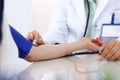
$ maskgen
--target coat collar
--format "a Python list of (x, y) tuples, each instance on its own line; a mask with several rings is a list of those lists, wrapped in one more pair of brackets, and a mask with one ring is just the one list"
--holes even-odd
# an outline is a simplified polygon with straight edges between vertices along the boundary
[(108, 0), (99, 0), (98, 7), (97, 7), (95, 15), (93, 21), (93, 25), (95, 22), (103, 11), (108, 2)]
[[(84, 0), (71, 0), (73, 4), (73, 5), (76, 9), (80, 18), (81, 19), (83, 19), (81, 20), (86, 22), (86, 20), (82, 20), (85, 19), (86, 19), (86, 15), (85, 8)], [(93, 21), (93, 25), (95, 22), (98, 18), (104, 9), (107, 4), (109, 0), (99, 0), (99, 3), (97, 8), (96, 11)], [(82, 15), (82, 16), (81, 17), (81, 15)]]

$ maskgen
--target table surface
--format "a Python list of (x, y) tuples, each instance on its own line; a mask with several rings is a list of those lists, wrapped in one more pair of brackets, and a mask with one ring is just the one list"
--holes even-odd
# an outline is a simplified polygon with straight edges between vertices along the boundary
[(66, 57), (50, 60), (36, 62), (34, 63), (29, 67), (17, 76), (18, 80), (120, 80), (119, 73), (120, 75), (120, 61), (108, 61), (102, 58), (101, 58), (97, 55), (82, 55), (80, 56)]

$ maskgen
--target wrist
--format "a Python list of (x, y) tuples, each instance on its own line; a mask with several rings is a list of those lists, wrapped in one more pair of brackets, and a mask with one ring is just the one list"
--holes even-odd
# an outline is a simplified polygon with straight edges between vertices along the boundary
[(75, 48), (77, 50), (81, 50), (85, 49), (85, 45), (83, 41), (79, 40), (79, 41), (74, 42)]

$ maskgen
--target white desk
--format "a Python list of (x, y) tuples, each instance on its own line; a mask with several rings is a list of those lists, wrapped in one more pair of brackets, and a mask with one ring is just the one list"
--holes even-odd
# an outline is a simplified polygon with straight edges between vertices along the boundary
[[(120, 80), (120, 76), (119, 78), (120, 72), (120, 61), (107, 61), (103, 59), (101, 59), (96, 55), (89, 55), (84, 58), (79, 58), (78, 56), (62, 58), (50, 60), (37, 62), (34, 63), (28, 68), (20, 74), (18, 76), (18, 80)], [(114, 76), (111, 76), (112, 75)]]

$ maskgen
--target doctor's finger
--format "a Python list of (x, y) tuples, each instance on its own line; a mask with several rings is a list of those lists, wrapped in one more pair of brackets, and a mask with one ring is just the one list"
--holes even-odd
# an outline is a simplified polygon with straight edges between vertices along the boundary
[[(110, 55), (111, 57), (111, 53), (110, 52), (113, 47), (115, 43), (112, 41), (111, 41), (107, 43), (106, 44), (103, 49), (103, 51), (100, 55), (105, 58), (109, 57)], [(108, 57), (108, 55), (109, 55), (109, 56)]]
[(100, 41), (96, 39), (92, 39), (92, 42), (99, 46), (102, 46), (103, 43)]
[(119, 56), (119, 54), (117, 53), (119, 50), (118, 44), (116, 42), (116, 45), (115, 43), (113, 47), (108, 54), (107, 53), (106, 57), (108, 60), (113, 60)]
[(33, 37), (36, 41), (37, 40), (42, 37), (39, 36), (39, 32), (38, 32), (35, 30), (32, 31)]
[[(120, 56), (120, 48), (119, 48), (120, 47), (120, 42), (118, 40), (116, 44), (114, 47), (111, 52), (115, 52), (113, 56), (109, 58), (109, 60), (114, 60), (117, 59)], [(116, 52), (115, 52), (116, 51)]]
[(120, 53), (119, 49), (116, 53), (109, 58), (107, 59), (112, 61), (113, 60), (117, 60), (117, 59), (120, 55), (119, 51)]
[(120, 55), (119, 57), (115, 60), (120, 60)]
[(100, 55), (103, 57), (106, 57), (108, 53), (109, 55), (110, 53), (110, 52), (114, 45), (116, 41), (114, 40), (109, 41), (111, 42), (106, 43), (105, 48), (104, 46), (103, 51)]
[(103, 39), (102, 41), (102, 36), (99, 36), (97, 39), (98, 41), (102, 43)]
[(32, 32), (29, 32), (27, 35), (27, 39), (32, 40), (33, 40), (33, 36)]
[(41, 36), (38, 31), (35, 30), (32, 32), (34, 40), (36, 40), (38, 45), (40, 45), (44, 44), (44, 42)]
[[(116, 58), (116, 60), (120, 60), (120, 55)], [(120, 54), (120, 50), (117, 52)]]
[(104, 45), (103, 44), (102, 39), (102, 37), (98, 37), (100, 38), (97, 38), (97, 40), (100, 46)]

